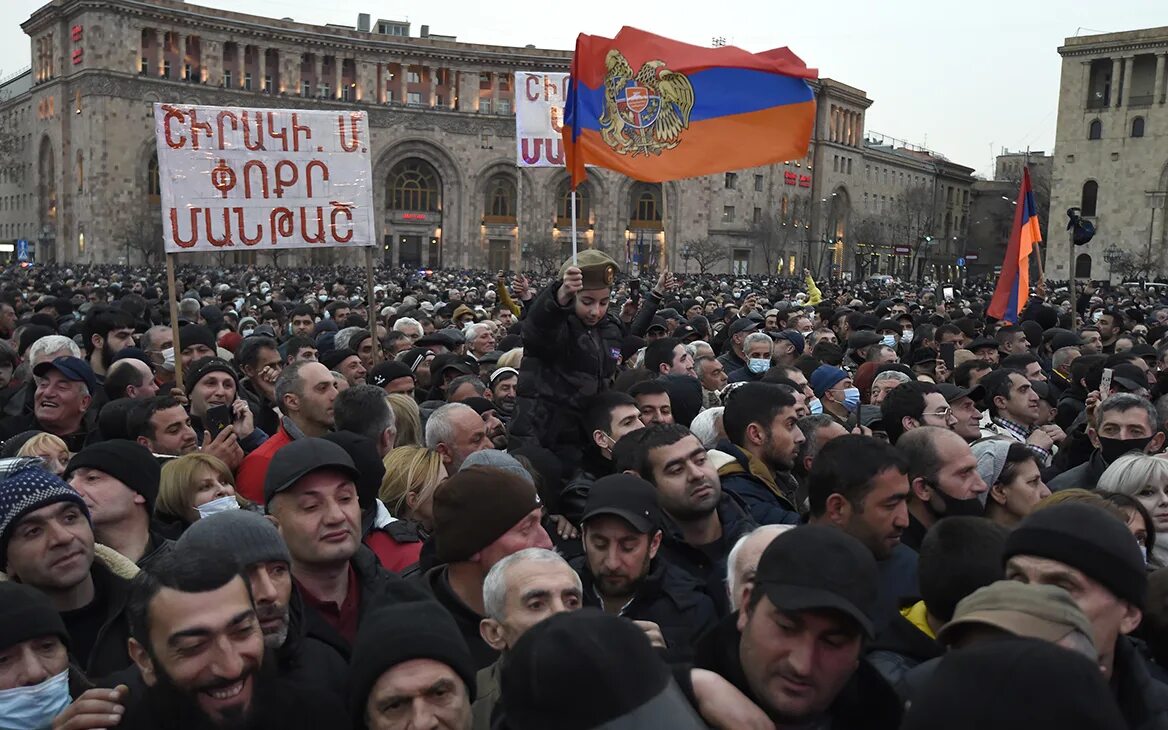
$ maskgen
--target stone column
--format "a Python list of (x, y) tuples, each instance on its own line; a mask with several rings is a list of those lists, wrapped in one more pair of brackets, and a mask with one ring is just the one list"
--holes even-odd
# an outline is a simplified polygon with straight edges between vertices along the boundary
[(165, 49), (167, 33), (163, 30), (158, 29), (154, 29), (154, 44), (153, 48), (154, 52), (151, 61), (154, 71), (156, 77), (161, 75), (165, 54)]
[(384, 95), (385, 91), (385, 67), (383, 63), (378, 62), (376, 68), (376, 83), (375, 100), (378, 105), (383, 105), (385, 101)]
[(183, 74), (185, 62), (185, 45), (186, 39), (184, 34), (176, 32), (172, 33), (175, 49), (175, 62), (176, 68), (171, 69), (172, 73), (171, 78), (176, 79), (184, 79)]
[(398, 76), (398, 90), (397, 99), (399, 103), (406, 104), (408, 100), (408, 85), (410, 62), (403, 60), (400, 64), (400, 72)]
[(457, 109), (457, 100), (460, 96), (460, 73), (446, 66), (446, 72), (445, 76), (446, 82), (445, 86), (447, 95), (447, 109), (453, 111)]
[(1110, 88), (1111, 88), (1111, 108), (1118, 108), (1121, 104), (1120, 86), (1122, 74), (1122, 58), (1112, 58), (1112, 72)]
[(323, 70), (323, 57), (319, 53), (313, 52), (313, 72), (312, 87), (310, 90), (310, 97), (316, 98), (320, 92), (320, 85), (322, 80)]
[(217, 86), (221, 83), (223, 62), (222, 55), (222, 41), (204, 37), (200, 39), (201, 53), (201, 64), (204, 70), (204, 82), (210, 86)]
[(261, 92), (265, 90), (265, 78), (267, 74), (266, 53), (266, 49), (259, 46), (254, 46), (257, 59), (257, 65), (258, 85), (256, 88)]
[(1134, 74), (1134, 56), (1126, 56), (1124, 59), (1124, 72), (1123, 85), (1122, 104), (1126, 106), (1130, 104), (1130, 100), (1132, 84), (1132, 78)]
[(428, 105), (432, 107), (436, 106), (437, 77), (436, 76), (438, 69), (432, 66), (426, 68), (429, 78), (429, 92)]
[(343, 59), (335, 54), (333, 57), (332, 98), (337, 99), (342, 98), (341, 93), (341, 86), (343, 82), (342, 71)]
[(1164, 93), (1166, 61), (1168, 63), (1168, 54), (1160, 53), (1156, 57), (1156, 63), (1155, 82), (1153, 94), (1153, 103), (1161, 104), (1165, 103), (1165, 91)]

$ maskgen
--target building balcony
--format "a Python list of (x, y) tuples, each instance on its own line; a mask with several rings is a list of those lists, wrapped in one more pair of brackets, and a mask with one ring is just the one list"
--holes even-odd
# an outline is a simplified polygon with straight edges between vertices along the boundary
[(1101, 98), (1089, 98), (1086, 105), (1086, 109), (1091, 110), (1098, 110), (1107, 109), (1109, 106), (1109, 98), (1105, 97)]
[(1130, 108), (1147, 108), (1151, 107), (1154, 101), (1154, 94), (1148, 94), (1146, 95), (1134, 95), (1129, 98), (1127, 106)]

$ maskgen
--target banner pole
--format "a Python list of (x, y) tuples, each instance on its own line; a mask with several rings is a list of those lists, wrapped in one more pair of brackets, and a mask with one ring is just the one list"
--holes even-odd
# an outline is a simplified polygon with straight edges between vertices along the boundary
[(367, 305), (369, 309), (368, 316), (368, 321), (370, 325), (370, 331), (373, 342), (373, 365), (376, 366), (381, 360), (381, 341), (377, 334), (377, 327), (379, 323), (379, 314), (376, 308), (374, 290), (373, 259), (373, 246), (365, 246), (366, 286)]
[(572, 248), (572, 258), (573, 266), (577, 266), (577, 256), (578, 252), (577, 248), (577, 194), (574, 186), (571, 191), (570, 207), (571, 219), (570, 227)]
[(1078, 293), (1076, 289), (1077, 279), (1075, 269), (1075, 254), (1074, 229), (1073, 225), (1068, 233), (1069, 255), (1068, 286), (1068, 297), (1071, 303), (1071, 327), (1073, 331), (1077, 331), (1078, 327), (1078, 314), (1077, 310), (1078, 300)]
[(178, 317), (178, 305), (174, 258), (175, 254), (166, 253), (166, 271), (168, 290), (170, 320), (172, 332), (174, 355), (175, 379), (175, 385), (180, 388), (184, 387), (183, 382), (182, 361)]
[(666, 271), (666, 263), (667, 259), (666, 252), (668, 241), (667, 229), (668, 211), (666, 191), (666, 182), (661, 182), (661, 194), (662, 208), (661, 212), (662, 228), (662, 241), (659, 256), (659, 266), (658, 275)]

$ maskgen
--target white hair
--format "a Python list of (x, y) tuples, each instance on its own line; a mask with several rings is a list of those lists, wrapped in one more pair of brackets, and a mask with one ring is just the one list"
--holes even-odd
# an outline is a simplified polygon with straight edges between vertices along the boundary
[(477, 323), (471, 323), (467, 324), (463, 331), (463, 338), (469, 343), (483, 331), (488, 330), (493, 331), (493, 327), (485, 322), (479, 322)]
[[(738, 583), (739, 561), (743, 547), (752, 537), (770, 535), (767, 544), (777, 536), (796, 527), (792, 525), (768, 524), (760, 526), (739, 538), (729, 553), (727, 559), (727, 589), (732, 610), (739, 610), (740, 587)], [(749, 572), (752, 573), (757, 569), (757, 565), (749, 567)]]
[(335, 349), (340, 350), (349, 349), (351, 345), (353, 337), (359, 333), (365, 332), (364, 328), (358, 327), (347, 327), (340, 330), (335, 334), (334, 339)]
[(724, 411), (724, 407), (719, 407), (708, 408), (702, 411), (695, 417), (690, 426), (691, 433), (698, 437), (702, 444), (707, 449), (713, 448), (723, 435), (724, 429), (721, 424)]
[(887, 381), (895, 381), (899, 384), (907, 383), (911, 381), (910, 377), (904, 373), (896, 370), (888, 370), (878, 373), (873, 379), (873, 386), (876, 382)]
[(441, 443), (449, 443), (455, 436), (454, 432), (453, 417), (457, 414), (465, 411), (478, 417), (477, 411), (462, 403), (448, 403), (438, 408), (430, 414), (425, 425), (425, 441), (426, 447), (433, 450)]
[(505, 617), (507, 589), (506, 573), (511, 566), (517, 563), (526, 561), (561, 564), (574, 577), (577, 589), (582, 592), (582, 584), (579, 576), (559, 554), (551, 550), (540, 548), (527, 548), (507, 556), (495, 564), (486, 575), (483, 585), (483, 603), (486, 617), (502, 622)]
[(421, 323), (416, 319), (409, 317), (402, 317), (397, 319), (392, 329), (398, 332), (405, 332), (408, 327), (415, 327), (420, 333), (423, 329)]
[(26, 360), (34, 365), (38, 364), (45, 356), (67, 350), (72, 357), (82, 358), (80, 347), (71, 339), (62, 335), (47, 335), (34, 341), (26, 352)]
[(770, 336), (762, 332), (753, 332), (744, 339), (743, 346), (744, 351), (750, 348), (754, 343), (761, 342), (767, 343), (773, 351), (774, 342)]

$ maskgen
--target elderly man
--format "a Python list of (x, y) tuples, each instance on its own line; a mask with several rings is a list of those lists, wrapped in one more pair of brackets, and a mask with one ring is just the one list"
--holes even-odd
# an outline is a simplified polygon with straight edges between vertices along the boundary
[(742, 608), (748, 591), (753, 589), (759, 559), (766, 547), (779, 535), (796, 527), (793, 525), (762, 525), (739, 538), (730, 552), (727, 561), (727, 592), (732, 610), (737, 611)]
[(827, 365), (821, 365), (814, 371), (809, 379), (809, 383), (816, 396), (821, 401), (824, 415), (829, 415), (846, 428), (848, 419), (860, 409), (860, 394), (851, 377), (843, 369)]
[[(354, 481), (359, 475), (349, 454), (338, 444), (319, 438), (304, 438), (285, 445), (273, 458), (264, 483), (265, 506), (289, 549), (293, 579), (305, 603), (307, 620), (333, 645), (348, 650), (354, 640), (362, 617), (373, 607), (394, 603), (425, 600), (424, 593), (381, 567), (375, 554), (361, 544), (361, 513)], [(432, 610), (423, 605), (419, 610)]]
[(7, 418), (0, 427), (0, 439), (6, 439), (23, 431), (36, 430), (54, 434), (63, 440), (72, 452), (76, 452), (96, 436), (95, 419), (90, 411), (97, 385), (95, 375), (87, 362), (73, 356), (62, 356), (49, 361), (43, 361), (34, 366), (33, 373), (36, 382), (33, 413)]
[(467, 325), (463, 332), (469, 353), (478, 361), (496, 349), (496, 341), (492, 325), (484, 322)]
[(135, 357), (127, 357), (117, 361), (108, 369), (103, 385), (103, 389), (108, 401), (116, 400), (120, 398), (143, 399), (154, 397), (158, 391), (157, 385), (151, 367), (142, 360)]
[(910, 382), (911, 378), (904, 373), (897, 370), (888, 370), (879, 373), (874, 377), (870, 391), (870, 405), (881, 406), (888, 394), (901, 385)]
[(981, 516), (984, 510), (983, 497), (989, 489), (977, 471), (978, 462), (969, 445), (953, 431), (931, 426), (924, 426), (908, 432), (897, 442), (896, 447), (907, 463), (910, 491), (908, 502), (909, 522), (901, 537), (903, 543), (918, 551), (928, 529), (945, 517), (962, 515)]
[(276, 402), (275, 383), (284, 365), (276, 339), (262, 336), (252, 336), (244, 339), (238, 347), (234, 361), (244, 377), (238, 384), (238, 392), (247, 403), (253, 414), (256, 426), (268, 434), (274, 434), (279, 426), (279, 412)]
[(729, 373), (728, 378), (730, 383), (760, 381), (771, 367), (774, 350), (774, 343), (770, 336), (761, 332), (753, 332), (744, 339), (743, 349), (746, 365)]
[(441, 457), (448, 473), (457, 472), (465, 458), (475, 452), (492, 448), (483, 419), (473, 408), (461, 403), (449, 403), (434, 411), (426, 422), (425, 435), (426, 447), (437, 452)]
[(428, 571), (423, 578), (431, 594), (452, 614), (475, 660), (476, 670), (491, 664), (497, 657), (497, 650), (487, 643), (480, 634), (479, 626), (484, 616), (483, 589), (485, 578), (492, 567), (507, 556), (524, 549), (534, 547), (550, 549), (553, 543), (541, 524), (543, 506), (532, 482), (510, 472), (486, 467), (471, 467), (458, 472), (440, 485), (434, 497), (434, 533), (440, 565)]
[(350, 386), (365, 383), (367, 371), (357, 352), (350, 349), (339, 349), (320, 355), (320, 361), (331, 370), (341, 374)]
[(5, 626), (0, 638), (0, 692), (12, 698), (3, 704), (5, 726), (25, 728), (48, 728), (54, 725), (54, 717), (70, 703), (70, 663), (67, 647), (71, 639), (58, 613), (45, 595), (36, 589), (11, 581), (0, 582), (0, 604), (3, 608)]

